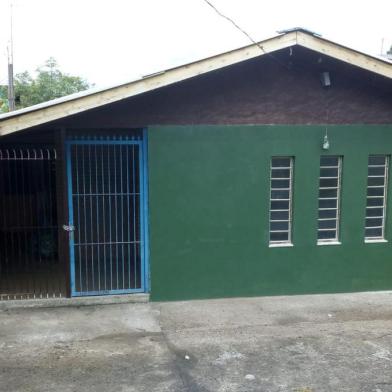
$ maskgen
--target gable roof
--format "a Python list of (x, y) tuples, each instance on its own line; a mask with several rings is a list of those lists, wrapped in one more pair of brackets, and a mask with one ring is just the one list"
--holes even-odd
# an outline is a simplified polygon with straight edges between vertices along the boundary
[(325, 39), (317, 34), (301, 28), (296, 28), (280, 32), (282, 34), (266, 40), (207, 58), (146, 76), (130, 82), (103, 89), (92, 89), (53, 100), (29, 107), (0, 115), (0, 136), (2, 136), (92, 109), (128, 98), (216, 70), (254, 58), (297, 45), (334, 58), (390, 79), (392, 79), (392, 63), (388, 61), (366, 54)]

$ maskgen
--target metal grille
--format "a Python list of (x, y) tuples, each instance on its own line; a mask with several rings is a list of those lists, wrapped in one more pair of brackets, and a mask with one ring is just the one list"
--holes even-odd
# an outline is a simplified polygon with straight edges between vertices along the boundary
[(271, 160), (271, 182), (270, 205), (270, 245), (290, 244), (291, 243), (292, 191), (293, 157), (273, 157)]
[(141, 258), (141, 172), (141, 142), (86, 142), (71, 142), (69, 148), (70, 159), (69, 163), (71, 210), (71, 226), (75, 226), (71, 236), (71, 255), (72, 295), (91, 295), (133, 292), (143, 290), (143, 264)]
[(24, 148), (0, 148), (0, 295), (0, 299), (25, 299), (63, 296), (65, 291), (65, 283), (63, 277), (63, 268), (59, 265), (57, 243), (58, 236), (55, 177), (55, 169), (56, 151), (51, 148)]
[(368, 157), (368, 172), (367, 195), (366, 213), (365, 232), (365, 241), (382, 240), (385, 238), (385, 218), (387, 195), (389, 156), (373, 155)]
[(318, 200), (318, 244), (337, 242), (339, 238), (340, 203), (341, 173), (342, 157), (338, 156), (321, 156), (320, 161), (319, 197)]

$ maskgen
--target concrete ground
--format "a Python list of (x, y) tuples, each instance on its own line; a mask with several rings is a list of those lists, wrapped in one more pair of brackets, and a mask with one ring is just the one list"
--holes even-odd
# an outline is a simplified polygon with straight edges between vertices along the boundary
[(234, 299), (162, 303), (144, 303), (73, 307), (0, 310), (0, 392), (33, 391), (79, 392), (92, 391), (146, 392), (171, 391), (213, 392), (246, 391), (294, 391), (298, 392), (325, 391), (359, 391), (392, 392), (392, 292), (374, 293)]

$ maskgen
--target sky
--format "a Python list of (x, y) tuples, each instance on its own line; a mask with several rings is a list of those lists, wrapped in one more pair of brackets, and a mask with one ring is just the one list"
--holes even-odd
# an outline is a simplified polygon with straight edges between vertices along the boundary
[[(148, 74), (249, 44), (249, 40), (227, 21), (221, 17), (203, 0), (4, 0), (0, 0), (0, 84), (7, 84), (7, 46), (10, 41), (10, 5), (12, 1), (13, 17), (14, 66), (16, 73), (27, 70), (32, 72), (50, 57), (54, 57), (64, 73), (81, 76), (99, 88), (132, 80)], [(276, 35), (277, 30), (300, 26), (321, 34), (326, 38), (370, 54), (379, 55), (384, 39), (384, 53), (392, 44), (392, 0), (331, 0), (327, 1), (283, 0), (210, 0), (220, 11), (231, 18), (255, 40), (261, 40)]]

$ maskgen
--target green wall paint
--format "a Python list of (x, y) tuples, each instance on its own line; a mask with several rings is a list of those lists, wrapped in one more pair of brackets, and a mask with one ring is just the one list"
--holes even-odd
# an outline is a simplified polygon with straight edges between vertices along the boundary
[[(341, 245), (317, 246), (317, 203), (320, 154), (324, 154), (321, 147), (325, 126), (174, 126), (169, 127), (153, 127), (148, 129), (149, 157), (151, 296), (153, 300), (170, 300), (221, 297), (362, 291), (392, 289), (392, 215), (389, 206), (386, 233), (389, 243), (364, 244), (364, 231), (368, 154), (392, 154), (392, 126), (328, 126), (328, 133), (331, 145), (328, 155), (343, 155), (340, 239)], [(268, 248), (270, 158), (274, 155), (294, 156), (293, 240), (294, 248)]]

